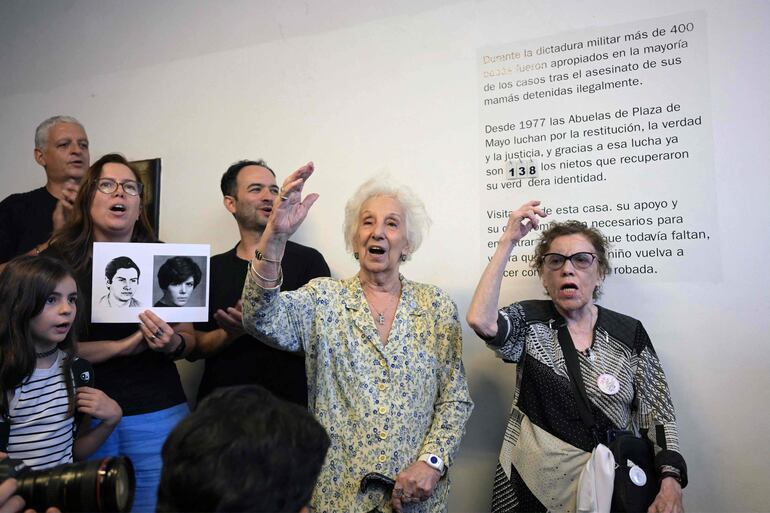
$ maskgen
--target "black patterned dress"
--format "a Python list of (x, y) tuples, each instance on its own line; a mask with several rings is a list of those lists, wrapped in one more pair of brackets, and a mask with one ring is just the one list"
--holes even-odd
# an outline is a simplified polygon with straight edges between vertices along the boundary
[[(557, 336), (557, 329), (564, 321), (550, 300), (515, 303), (498, 311), (498, 334), (486, 343), (504, 361), (517, 364), (517, 378), (513, 404), (501, 450), (494, 483), (492, 506), (493, 512), (526, 511), (575, 511), (578, 477), (595, 444), (592, 433), (581, 421), (569, 381), (567, 370)], [(631, 430), (648, 437), (654, 443), (657, 468), (676, 468), (685, 486), (687, 479), (685, 462), (679, 452), (675, 413), (664, 373), (650, 340), (641, 323), (635, 319), (600, 307), (591, 348), (578, 356), (586, 391), (592, 406), (592, 413), (601, 432), (611, 429)], [(597, 379), (602, 374), (613, 374), (620, 383), (620, 390), (612, 395), (605, 394), (598, 388)]]

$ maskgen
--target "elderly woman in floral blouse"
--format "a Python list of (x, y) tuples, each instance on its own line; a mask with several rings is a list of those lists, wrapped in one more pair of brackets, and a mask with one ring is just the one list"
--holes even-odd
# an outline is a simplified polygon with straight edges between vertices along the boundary
[[(367, 512), (373, 508), (411, 512), (445, 511), (449, 482), (446, 471), (452, 463), (472, 408), (463, 368), (461, 331), (455, 303), (438, 287), (406, 280), (398, 270), (419, 246), (429, 221), (423, 205), (408, 189), (373, 180), (362, 185), (346, 206), (345, 240), (360, 266), (358, 274), (345, 280), (318, 278), (296, 291), (279, 293), (281, 260), (287, 239), (300, 226), (318, 194), (302, 195), (303, 186), (314, 170), (311, 162), (286, 178), (249, 270), (243, 294), (243, 323), (248, 332), (277, 348), (305, 353), (309, 390), (309, 407), (328, 431), (332, 442), (311, 503), (319, 511)], [(376, 489), (359, 492), (360, 478), (372, 471), (394, 476), (396, 483), (391, 497)]]

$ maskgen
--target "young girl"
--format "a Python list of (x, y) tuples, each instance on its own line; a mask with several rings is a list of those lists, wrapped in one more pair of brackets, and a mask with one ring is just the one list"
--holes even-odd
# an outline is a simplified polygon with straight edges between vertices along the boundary
[[(75, 350), (74, 326), (77, 319), (77, 287), (72, 274), (62, 262), (46, 256), (26, 256), (10, 261), (0, 275), (0, 450), (6, 451), (9, 457), (22, 460), (31, 468), (40, 469), (85, 458), (98, 448), (121, 419), (122, 412), (117, 403), (101, 391), (90, 387), (74, 387), (71, 371)], [(74, 440), (76, 411), (85, 414)], [(103, 421), (91, 428), (90, 416)]]

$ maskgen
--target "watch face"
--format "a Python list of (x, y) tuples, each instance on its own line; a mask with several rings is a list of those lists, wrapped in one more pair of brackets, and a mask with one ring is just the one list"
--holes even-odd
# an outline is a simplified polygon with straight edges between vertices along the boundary
[(444, 469), (444, 464), (440, 457), (432, 454), (424, 454), (419, 458), (431, 467), (443, 473)]

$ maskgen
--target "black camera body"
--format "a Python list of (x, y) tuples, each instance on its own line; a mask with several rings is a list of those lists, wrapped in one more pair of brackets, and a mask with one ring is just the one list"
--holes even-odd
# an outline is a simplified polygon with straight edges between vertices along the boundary
[(133, 501), (135, 489), (135, 478), (133, 466), (130, 459), (124, 456), (119, 456), (61, 465), (43, 470), (32, 470), (20, 460), (6, 459), (0, 461), (0, 482), (8, 478), (15, 478), (18, 482), (17, 493), (26, 501), (26, 508), (44, 512), (48, 507), (55, 507), (64, 512), (114, 512), (121, 513), (130, 511)]

